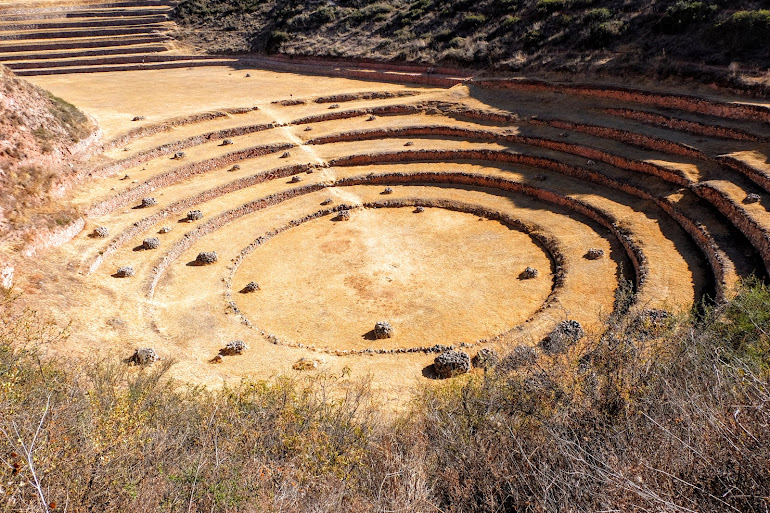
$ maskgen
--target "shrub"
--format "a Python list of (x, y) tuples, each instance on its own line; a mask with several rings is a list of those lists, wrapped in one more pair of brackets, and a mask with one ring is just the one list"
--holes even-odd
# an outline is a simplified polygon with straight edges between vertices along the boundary
[(538, 0), (538, 1), (535, 7), (538, 12), (542, 14), (548, 14), (562, 10), (567, 6), (567, 0)]
[(728, 43), (733, 51), (741, 51), (756, 48), (763, 44), (766, 47), (770, 31), (770, 10), (759, 10), (757, 11), (740, 11), (733, 14), (725, 21), (717, 25), (717, 34), (719, 38)]
[(473, 29), (479, 27), (487, 22), (487, 18), (482, 14), (466, 14), (462, 19), (460, 26), (465, 29)]
[(698, 1), (694, 2), (690, 1), (681, 0), (668, 8), (659, 23), (660, 30), (664, 33), (669, 34), (676, 34), (682, 32), (691, 26), (698, 23), (702, 23), (712, 18), (718, 12), (719, 8), (717, 5), (710, 5), (704, 2)]

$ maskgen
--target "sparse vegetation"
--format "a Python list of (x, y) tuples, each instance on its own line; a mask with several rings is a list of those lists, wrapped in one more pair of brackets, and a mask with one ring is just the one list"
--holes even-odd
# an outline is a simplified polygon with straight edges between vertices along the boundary
[(584, 346), (507, 371), (503, 365), (428, 388), (416, 396), (408, 411), (387, 422), (379, 415), (366, 383), (327, 374), (244, 383), (215, 392), (178, 384), (164, 377), (173, 362), (164, 359), (150, 367), (130, 367), (110, 359), (78, 365), (44, 356), (46, 347), (68, 336), (66, 331), (41, 321), (32, 311), (16, 311), (8, 298), (3, 301), (0, 331), (0, 464), (4, 474), (2, 511), (98, 510), (103, 511), (170, 511), (180, 504), (188, 511), (311, 511), (341, 509), (360, 511), (598, 511), (612, 507), (630, 511), (764, 511), (770, 482), (766, 467), (770, 457), (768, 373), (769, 366), (770, 290), (752, 282), (729, 304), (708, 310), (699, 320), (676, 320), (661, 338), (637, 337), (633, 317), (610, 319), (605, 333)]
[[(630, 2), (622, 5), (604, 0), (516, 0), (494, 1), (382, 0), (374, 2), (342, 2), (333, 7), (300, 2), (287, 7), (276, 0), (261, 3), (259, 9), (235, 0), (185, 0), (176, 9), (184, 37), (213, 51), (271, 52), (295, 55), (369, 58), (503, 70), (558, 71), (573, 73), (579, 65), (586, 70), (634, 73), (658, 73), (746, 87), (759, 85), (724, 72), (704, 72), (703, 65), (726, 67), (736, 59), (747, 68), (765, 68), (770, 56), (768, 46), (762, 44), (768, 33), (770, 11), (759, 9), (756, 2), (745, 0), (728, 4), (715, 0), (667, 0), (661, 3)], [(601, 59), (611, 53), (617, 58)]]

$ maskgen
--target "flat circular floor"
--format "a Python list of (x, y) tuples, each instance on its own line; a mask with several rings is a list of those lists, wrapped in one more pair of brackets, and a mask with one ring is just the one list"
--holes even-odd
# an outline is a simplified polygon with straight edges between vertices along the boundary
[[(316, 219), (287, 230), (260, 246), (243, 260), (233, 279), (233, 296), (241, 312), (258, 328), (285, 341), (335, 349), (402, 348), (477, 341), (500, 334), (527, 320), (538, 310), (552, 290), (551, 258), (528, 234), (496, 221), (440, 208), (427, 208), (420, 214), (409, 208), (354, 209), (346, 222), (333, 221), (331, 215)], [(395, 330), (395, 337), (385, 340), (373, 340), (371, 331), (377, 321), (389, 321)], [(527, 266), (538, 268), (539, 276), (534, 279), (518, 279)], [(250, 280), (259, 283), (260, 291), (248, 294), (238, 293)]]

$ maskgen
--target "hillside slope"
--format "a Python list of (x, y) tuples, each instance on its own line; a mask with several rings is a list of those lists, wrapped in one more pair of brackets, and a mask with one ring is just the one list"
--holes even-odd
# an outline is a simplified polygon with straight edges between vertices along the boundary
[(96, 127), (84, 114), (68, 103), (17, 77), (5, 67), (0, 66), (0, 238), (5, 235), (13, 228), (21, 228), (30, 221), (29, 215), (32, 209), (45, 203), (53, 187), (66, 180), (66, 173), (73, 172), (69, 165), (75, 155), (84, 149)]
[(733, 85), (768, 85), (767, 65), (770, 60), (770, 14), (768, 0), (707, 1), (665, 0), (656, 2), (605, 0), (354, 0), (328, 1), (184, 0), (175, 11), (182, 29), (179, 38), (215, 53), (244, 52), (276, 52), (292, 55), (350, 57), (446, 64), (507, 71), (551, 71), (564, 72), (607, 71), (678, 76)]

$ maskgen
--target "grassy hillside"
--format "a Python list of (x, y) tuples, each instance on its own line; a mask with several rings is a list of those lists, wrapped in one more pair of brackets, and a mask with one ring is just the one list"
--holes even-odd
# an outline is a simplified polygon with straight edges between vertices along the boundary
[[(31, 215), (32, 210), (46, 203), (51, 187), (67, 178), (66, 174), (74, 172), (66, 164), (70, 162), (75, 144), (90, 136), (96, 127), (85, 115), (72, 105), (16, 76), (5, 67), (0, 66), (0, 235), (11, 229), (25, 228), (32, 222)], [(48, 221), (56, 222), (56, 215)]]
[(357, 57), (444, 64), (503, 70), (525, 70), (570, 72), (605, 69), (697, 77), (708, 81), (747, 73), (770, 82), (766, 74), (770, 60), (770, 0), (662, 0), (657, 2), (605, 0), (350, 0), (337, 1), (237, 0), (184, 0), (176, 10), (185, 40), (214, 52), (277, 52), (296, 55)]
[(29, 312), (15, 310), (12, 299), (0, 302), (0, 503), (1, 513), (50, 511), (151, 512), (267, 511), (538, 512), (588, 511), (765, 512), (768, 505), (770, 446), (770, 289), (755, 283), (742, 289), (736, 299), (693, 320), (654, 322), (635, 316), (609, 319), (606, 332), (586, 345), (555, 356), (542, 356), (533, 364), (523, 362), (516, 350), (484, 374), (456, 378), (417, 394), (408, 410), (394, 418), (381, 415), (367, 385), (342, 376), (319, 375), (308, 379), (279, 377), (268, 382), (248, 382), (216, 392), (171, 383), (163, 377), (171, 361), (146, 369), (132, 368), (114, 359), (87, 364), (45, 356), (67, 334)]

